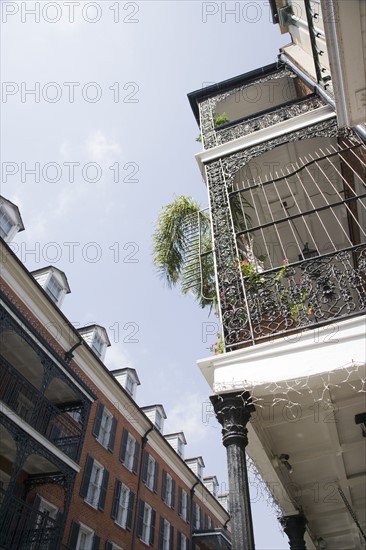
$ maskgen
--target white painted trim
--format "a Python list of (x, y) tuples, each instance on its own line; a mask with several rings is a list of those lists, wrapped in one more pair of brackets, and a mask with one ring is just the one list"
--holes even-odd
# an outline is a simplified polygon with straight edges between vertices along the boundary
[[(307, 330), (270, 341), (261, 343), (237, 350), (203, 359), (197, 361), (198, 366), (213, 391), (217, 381), (225, 376), (230, 376), (234, 368), (241, 368), (242, 382), (248, 386), (265, 384), (316, 375), (330, 370), (329, 365), (332, 361), (332, 370), (340, 369), (351, 363), (366, 364), (364, 339), (366, 315), (348, 319), (332, 323), (323, 327)], [(233, 385), (224, 391), (232, 391), (239, 388), (238, 381), (233, 380)], [(308, 360), (306, 370), (303, 364), (304, 353)]]
[(2, 413), (6, 416), (30, 436), (34, 439), (58, 458), (78, 473), (81, 469), (79, 465), (59, 450), (56, 446), (51, 443), (31, 426), (18, 416), (13, 410), (9, 409), (7, 405), (0, 400), (0, 409)]
[(336, 118), (336, 115), (331, 107), (324, 106), (317, 109), (278, 123), (272, 126), (254, 132), (248, 135), (232, 140), (227, 143), (219, 145), (211, 149), (205, 150), (195, 155), (196, 160), (204, 178), (204, 165), (208, 163), (219, 159), (223, 157), (257, 145), (264, 142), (301, 129), (308, 126), (319, 123), (332, 118)]

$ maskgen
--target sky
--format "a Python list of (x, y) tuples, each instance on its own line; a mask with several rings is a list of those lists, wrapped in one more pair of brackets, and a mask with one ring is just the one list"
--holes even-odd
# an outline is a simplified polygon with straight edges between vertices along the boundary
[[(205, 463), (204, 475), (217, 475), (222, 491), (227, 488), (226, 456), (221, 441), (221, 430), (209, 406), (210, 389), (195, 362), (210, 355), (210, 347), (216, 340), (217, 320), (199, 307), (189, 296), (181, 296), (178, 289), (168, 289), (157, 275), (152, 262), (152, 235), (161, 208), (179, 195), (190, 195), (206, 208), (207, 193), (194, 157), (201, 147), (196, 141), (199, 131), (187, 99), (187, 93), (276, 61), (279, 48), (290, 41), (271, 21), (268, 1), (216, 2), (187, 1), (87, 2), (81, 1), (1, 2), (2, 18), (2, 99), (1, 194), (19, 206), (26, 230), (18, 234), (11, 246), (30, 271), (52, 264), (66, 273), (71, 289), (61, 308), (76, 328), (96, 322), (106, 328), (112, 345), (107, 351), (105, 363), (109, 370), (129, 366), (136, 369), (141, 382), (136, 396), (139, 406), (162, 403), (166, 412), (165, 433), (184, 431), (187, 440), (186, 457), (202, 455)], [(252, 500), (256, 550), (280, 550), (288, 548), (287, 538), (281, 533), (271, 508), (255, 489)]]

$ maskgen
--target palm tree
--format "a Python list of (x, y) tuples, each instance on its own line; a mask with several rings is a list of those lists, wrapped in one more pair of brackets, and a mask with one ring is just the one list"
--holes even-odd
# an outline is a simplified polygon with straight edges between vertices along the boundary
[(167, 283), (171, 287), (179, 284), (183, 295), (191, 292), (202, 308), (209, 306), (211, 308), (216, 304), (216, 291), (209, 216), (191, 196), (179, 196), (171, 203), (163, 207), (158, 219), (156, 229), (153, 235), (153, 261), (160, 275)]

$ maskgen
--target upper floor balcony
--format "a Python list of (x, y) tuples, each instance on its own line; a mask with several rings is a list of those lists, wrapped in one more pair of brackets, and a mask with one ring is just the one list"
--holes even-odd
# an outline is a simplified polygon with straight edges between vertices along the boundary
[(300, 115), (323, 107), (325, 103), (294, 73), (287, 68), (279, 68), (274, 64), (192, 93), (188, 95), (194, 113), (201, 130), (199, 139), (202, 143), (204, 150), (210, 149), (223, 144)]
[(71, 459), (77, 462), (80, 455), (87, 424), (91, 402), (91, 398), (84, 384), (60, 357), (58, 361), (46, 352), (42, 343), (42, 337), (35, 332), (35, 326), (32, 331), (27, 330), (29, 323), (18, 311), (15, 319), (6, 308), (2, 308), (1, 315), (0, 393), (0, 400), (7, 408), (28, 424)]
[[(202, 156), (200, 162), (208, 186), (214, 262), (205, 254), (201, 259), (201, 271), (207, 274), (207, 265), (212, 264), (217, 293), (218, 311), (223, 330), (223, 350), (230, 351), (277, 337), (298, 332), (366, 313), (366, 145), (353, 131), (338, 129), (333, 112), (324, 106), (323, 115), (314, 114), (305, 118), (287, 111), (288, 123), (279, 118), (264, 122), (261, 138), (254, 138), (238, 140), (240, 145), (232, 149), (217, 147), (210, 156)], [(203, 101), (197, 99), (204, 128), (201, 104), (218, 109), (227, 94), (236, 97), (235, 82), (219, 84), (217, 94)], [(212, 146), (218, 145), (218, 135), (225, 135), (232, 144), (236, 139), (232, 129), (221, 127), (209, 131)], [(306, 100), (296, 95), (305, 85), (298, 83), (292, 108), (299, 110)], [(225, 111), (239, 117), (241, 103), (230, 100)], [(252, 122), (266, 119), (261, 110), (264, 105), (258, 101), (256, 111), (250, 114)], [(272, 72), (269, 76), (279, 83), (289, 78)], [(269, 117), (279, 117), (279, 112), (274, 102)], [(255, 82), (264, 85), (257, 72)]]

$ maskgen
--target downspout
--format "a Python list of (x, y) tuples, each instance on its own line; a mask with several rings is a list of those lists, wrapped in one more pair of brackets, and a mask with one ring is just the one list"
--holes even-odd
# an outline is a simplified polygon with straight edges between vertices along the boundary
[(132, 536), (131, 550), (134, 550), (135, 546), (135, 539), (137, 523), (138, 504), (141, 480), (143, 461), (143, 455), (146, 444), (148, 440), (148, 436), (150, 432), (154, 431), (154, 427), (150, 427), (147, 431), (142, 437), (141, 442), (141, 447), (139, 465), (138, 477), (136, 493), (136, 499), (134, 515), (133, 519)]
[(194, 484), (190, 490), (190, 548), (193, 548), (193, 500), (194, 495), (195, 491), (195, 487), (201, 483), (198, 481), (194, 483)]

